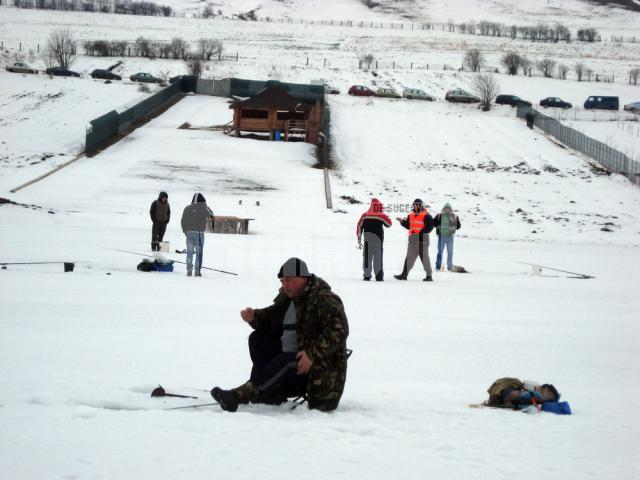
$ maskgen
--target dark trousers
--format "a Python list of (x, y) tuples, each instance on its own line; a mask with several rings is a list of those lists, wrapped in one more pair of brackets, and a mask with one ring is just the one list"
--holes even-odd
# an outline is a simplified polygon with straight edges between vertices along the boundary
[(153, 222), (152, 229), (152, 234), (151, 251), (159, 251), (159, 242), (162, 242), (167, 227), (167, 223), (163, 222)]
[(280, 337), (267, 332), (253, 331), (249, 337), (249, 350), (253, 365), (251, 373), (250, 381), (257, 386), (261, 393), (261, 397), (253, 402), (258, 403), (280, 403), (289, 397), (301, 395), (306, 392), (306, 388), (309, 376), (297, 374), (297, 366), (296, 353), (282, 352)]

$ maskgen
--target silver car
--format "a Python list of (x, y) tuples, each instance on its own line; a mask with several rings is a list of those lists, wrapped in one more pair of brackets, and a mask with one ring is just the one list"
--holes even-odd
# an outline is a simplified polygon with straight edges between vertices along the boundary
[(6, 67), (6, 70), (10, 72), (18, 73), (37, 74), (37, 70), (33, 68), (22, 62), (16, 62), (11, 65)]
[(640, 113), (640, 101), (636, 102), (634, 102), (627, 104), (623, 107), (625, 111), (629, 111), (635, 113)]
[(465, 91), (461, 89), (455, 89), (447, 92), (445, 96), (445, 100), (452, 102), (469, 103), (480, 102), (480, 98)]
[(424, 92), (423, 90), (410, 88), (405, 88), (402, 93), (403, 98), (420, 100), (433, 101), (435, 100), (435, 97)]

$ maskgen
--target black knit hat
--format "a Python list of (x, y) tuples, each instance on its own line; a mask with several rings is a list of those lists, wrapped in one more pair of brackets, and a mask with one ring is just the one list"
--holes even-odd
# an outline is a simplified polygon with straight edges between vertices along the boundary
[(541, 387), (541, 389), (546, 387), (547, 388), (551, 391), (555, 398), (556, 403), (558, 401), (559, 401), (561, 395), (558, 391), (554, 385), (550, 384), (543, 384)]
[(413, 202), (413, 204), (423, 204), (423, 202), (420, 198), (416, 198)]
[(287, 277), (309, 277), (310, 275), (308, 268), (305, 262), (298, 258), (292, 257), (285, 262), (281, 267), (278, 273), (278, 278)]

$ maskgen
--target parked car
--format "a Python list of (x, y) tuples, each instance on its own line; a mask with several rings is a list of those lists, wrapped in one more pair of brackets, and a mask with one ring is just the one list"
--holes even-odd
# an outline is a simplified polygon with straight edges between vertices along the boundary
[(354, 85), (349, 88), (348, 93), (349, 95), (360, 96), (377, 96), (376, 92), (375, 92), (371, 89), (365, 86), (359, 85)]
[(426, 93), (422, 90), (418, 89), (404, 88), (402, 96), (407, 99), (414, 99), (421, 100), (434, 101), (435, 97)]
[(634, 102), (627, 104), (623, 107), (625, 111), (629, 111), (635, 113), (640, 113), (640, 101), (636, 102)]
[(465, 91), (461, 89), (455, 89), (447, 92), (444, 99), (450, 102), (467, 103), (475, 103), (480, 102), (480, 98)]
[(504, 105), (519, 106), (519, 105), (523, 106), (527, 106), (531, 107), (532, 106), (531, 102), (526, 101), (515, 95), (510, 95), (504, 94), (502, 95), (498, 95), (495, 100), (496, 104)]
[(76, 72), (60, 67), (50, 67), (52, 68), (47, 68), (45, 71), (46, 74), (55, 76), (76, 77), (80, 77), (80, 74)]
[(163, 81), (162, 79), (154, 76), (148, 73), (142, 72), (140, 72), (130, 76), (130, 80), (132, 81), (136, 81), (146, 83), (162, 83)]
[(547, 108), (551, 107), (552, 108), (560, 108), (567, 109), (572, 108), (572, 103), (566, 102), (561, 99), (557, 97), (548, 97), (540, 101), (540, 106)]
[(114, 73), (109, 70), (100, 69), (96, 69), (92, 71), (91, 76), (92, 78), (112, 80), (121, 80), (122, 78), (121, 76)]
[(619, 110), (619, 97), (615, 96), (590, 96), (584, 103), (584, 108), (588, 109)]
[(376, 93), (378, 97), (399, 99), (402, 97), (401, 96), (395, 89), (386, 87), (388, 88), (379, 88)]
[(16, 62), (11, 65), (6, 67), (6, 70), (10, 72), (17, 73), (37, 74), (37, 70), (22, 62)]
[(328, 84), (324, 84), (324, 90), (325, 94), (340, 94), (340, 91), (337, 89), (333, 87)]

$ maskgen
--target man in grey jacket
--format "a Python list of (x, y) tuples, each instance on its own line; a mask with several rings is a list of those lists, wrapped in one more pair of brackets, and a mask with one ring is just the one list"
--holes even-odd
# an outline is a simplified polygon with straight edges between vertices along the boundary
[(201, 276), (201, 271), (203, 254), (204, 236), (208, 219), (213, 217), (212, 211), (208, 208), (204, 196), (200, 193), (195, 193), (191, 204), (184, 209), (181, 221), (182, 230), (186, 236), (187, 252), (187, 276), (192, 276), (193, 268), (193, 258), (194, 250), (196, 255), (195, 268), (195, 276)]

